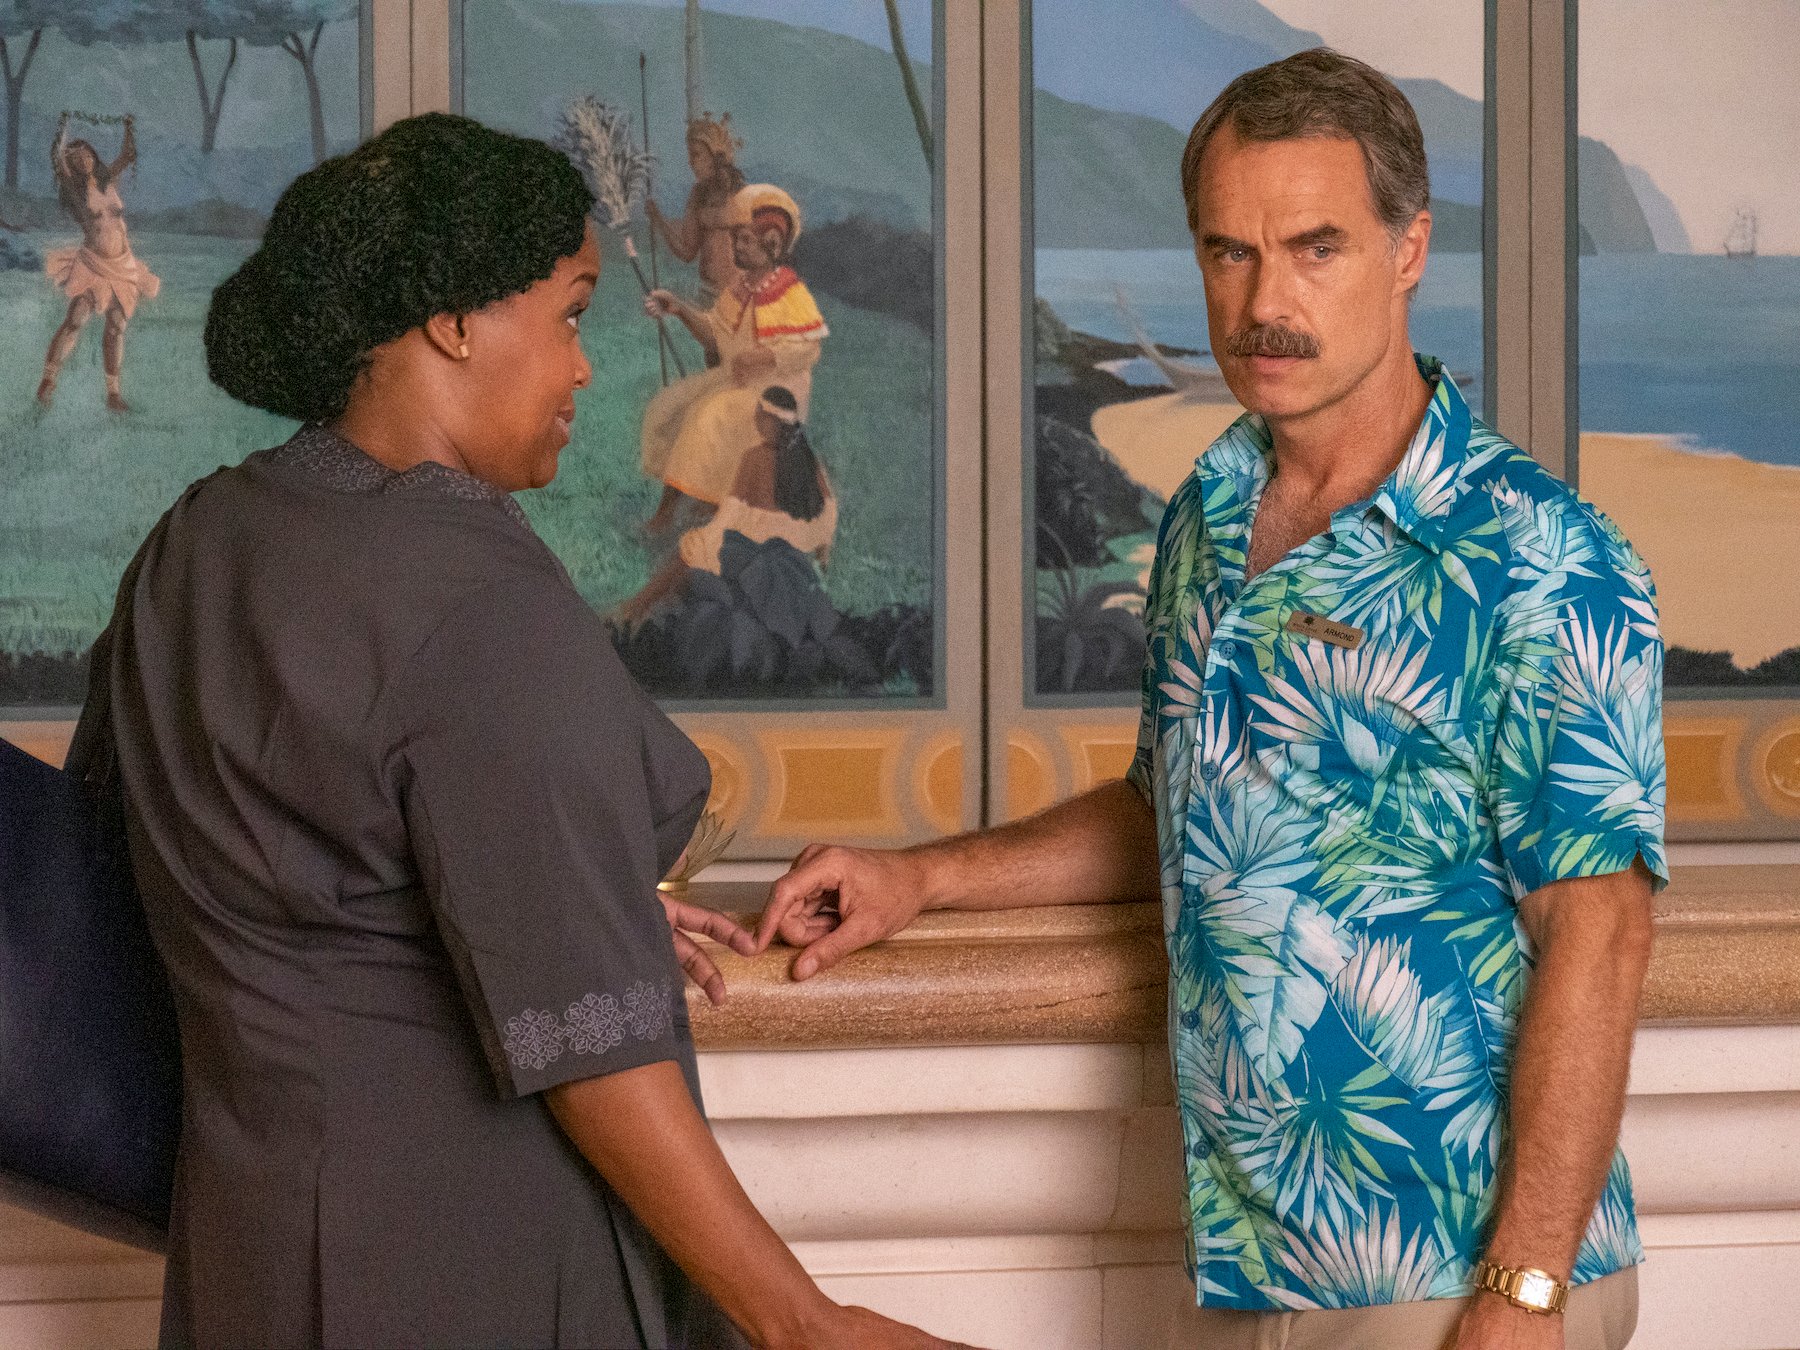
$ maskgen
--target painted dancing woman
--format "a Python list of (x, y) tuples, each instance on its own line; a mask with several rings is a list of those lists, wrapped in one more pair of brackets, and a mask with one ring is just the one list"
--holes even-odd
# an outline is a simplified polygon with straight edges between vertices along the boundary
[(46, 409), (52, 403), (60, 369), (77, 344), (83, 326), (98, 313), (104, 317), (103, 349), (107, 408), (118, 414), (131, 410), (122, 394), (121, 375), (126, 328), (140, 300), (157, 296), (161, 281), (131, 253), (118, 185), (119, 176), (137, 160), (133, 119), (126, 115), (121, 152), (109, 165), (87, 139), (68, 139), (69, 112), (63, 112), (52, 147), (52, 167), (60, 205), (84, 232), (81, 245), (53, 250), (46, 255), (46, 273), (69, 300), (65, 318), (50, 341), (36, 398)]

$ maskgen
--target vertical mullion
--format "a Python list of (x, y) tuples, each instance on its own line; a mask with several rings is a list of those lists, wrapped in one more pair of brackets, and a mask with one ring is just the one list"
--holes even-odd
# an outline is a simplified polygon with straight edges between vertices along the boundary
[(1532, 376), (1532, 61), (1530, 0), (1487, 0), (1487, 195), (1485, 204), (1487, 319), (1486, 366), (1488, 373), (1487, 415), (1498, 430), (1521, 445), (1531, 445), (1533, 383)]
[(1531, 400), (1528, 447), (1539, 461), (1559, 476), (1571, 478), (1575, 465), (1568, 361), (1571, 353), (1570, 326), (1575, 304), (1570, 239), (1577, 237), (1575, 188), (1575, 139), (1571, 134), (1573, 109), (1569, 100), (1572, 57), (1568, 42), (1575, 0), (1530, 0), (1531, 180), (1530, 194)]
[(985, 443), (987, 478), (985, 647), (987, 659), (987, 825), (1007, 819), (1009, 734), (1023, 711), (1025, 625), (1024, 406), (1023, 336), (1026, 250), (1030, 245), (1026, 195), (1029, 183), (1028, 149), (1025, 139), (1030, 111), (1024, 38), (1030, 9), (1023, 3), (992, 3), (984, 6), (983, 87), (986, 372)]
[(365, 111), (366, 129), (372, 134), (379, 133), (392, 123), (409, 115), (411, 108), (411, 74), (412, 24), (410, 0), (366, 0), (368, 16), (366, 34), (370, 49), (367, 58), (370, 75), (370, 107)]
[(1573, 487), (1579, 483), (1580, 426), (1579, 371), (1580, 256), (1579, 239), (1579, 0), (1563, 0), (1562, 53), (1563, 90), (1558, 104), (1563, 116), (1563, 201), (1565, 205), (1562, 246), (1564, 288), (1563, 323), (1564, 344), (1560, 364), (1561, 369), (1565, 457), (1564, 477)]
[(412, 10), (411, 113), (416, 114), (428, 112), (447, 112), (451, 110), (451, 8), (455, 0), (411, 0)]
[(934, 64), (937, 87), (938, 154), (941, 160), (937, 221), (940, 253), (938, 355), (942, 391), (936, 433), (943, 450), (937, 521), (938, 603), (944, 606), (940, 676), (950, 694), (945, 704), (964, 733), (961, 828), (984, 824), (987, 761), (986, 612), (984, 539), (986, 490), (984, 406), (985, 334), (982, 239), (986, 228), (983, 200), (982, 10), (956, 0), (939, 0), (938, 43)]

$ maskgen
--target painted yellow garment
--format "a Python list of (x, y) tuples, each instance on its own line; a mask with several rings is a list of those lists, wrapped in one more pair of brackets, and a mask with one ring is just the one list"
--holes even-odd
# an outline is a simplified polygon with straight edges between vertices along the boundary
[[(759, 288), (751, 308), (758, 341), (768, 342), (786, 338), (820, 339), (827, 335), (827, 326), (809, 290), (790, 270), (782, 268)], [(735, 293), (731, 299), (741, 307), (742, 300)]]
[[(731, 492), (743, 453), (758, 441), (753, 415), (763, 389), (776, 384), (793, 392), (803, 422), (809, 414), (812, 373), (829, 330), (812, 296), (790, 269), (780, 268), (753, 291), (737, 286), (720, 297), (708, 314), (720, 355), (719, 366), (677, 381), (656, 395), (646, 409), (642, 430), (642, 462), (645, 473), (701, 501), (718, 504)], [(740, 382), (734, 368), (738, 358), (759, 349), (774, 358), (774, 368)]]

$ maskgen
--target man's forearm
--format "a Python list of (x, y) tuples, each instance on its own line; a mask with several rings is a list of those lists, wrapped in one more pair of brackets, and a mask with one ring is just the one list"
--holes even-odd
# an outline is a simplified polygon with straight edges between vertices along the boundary
[(1570, 896), (1567, 902), (1544, 907), (1535, 924), (1526, 910), (1537, 948), (1537, 964), (1526, 995), (1511, 1078), (1510, 1145), (1504, 1160), (1501, 1193), (1485, 1255), (1500, 1266), (1534, 1266), (1567, 1280), (1606, 1178), (1617, 1144), (1640, 994), (1650, 952), (1649, 881), (1640, 871), (1557, 885), (1612, 889), (1620, 895)]
[(1106, 783), (1027, 819), (985, 831), (963, 835), (910, 850), (925, 869), (925, 908), (988, 909), (1156, 899), (1159, 892), (1158, 849), (1154, 816), (1139, 792), (1123, 780)]

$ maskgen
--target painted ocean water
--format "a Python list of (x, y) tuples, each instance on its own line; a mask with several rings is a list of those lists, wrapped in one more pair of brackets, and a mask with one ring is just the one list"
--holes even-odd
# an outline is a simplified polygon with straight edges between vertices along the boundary
[[(1583, 430), (1657, 434), (1766, 463), (1800, 466), (1800, 257), (1727, 258), (1714, 256), (1657, 254), (1589, 257), (1581, 260), (1580, 403)], [(1036, 290), (1072, 328), (1127, 342), (1131, 332), (1114, 299), (1117, 285), (1153, 339), (1165, 345), (1207, 350), (1203, 288), (1193, 256), (1184, 250), (1039, 250), (1036, 254)], [(1414, 346), (1445, 359), (1477, 410), (1483, 406), (1482, 268), (1479, 254), (1439, 254), (1432, 259), (1413, 312)], [(1122, 373), (1147, 383), (1156, 377), (1145, 361)]]

